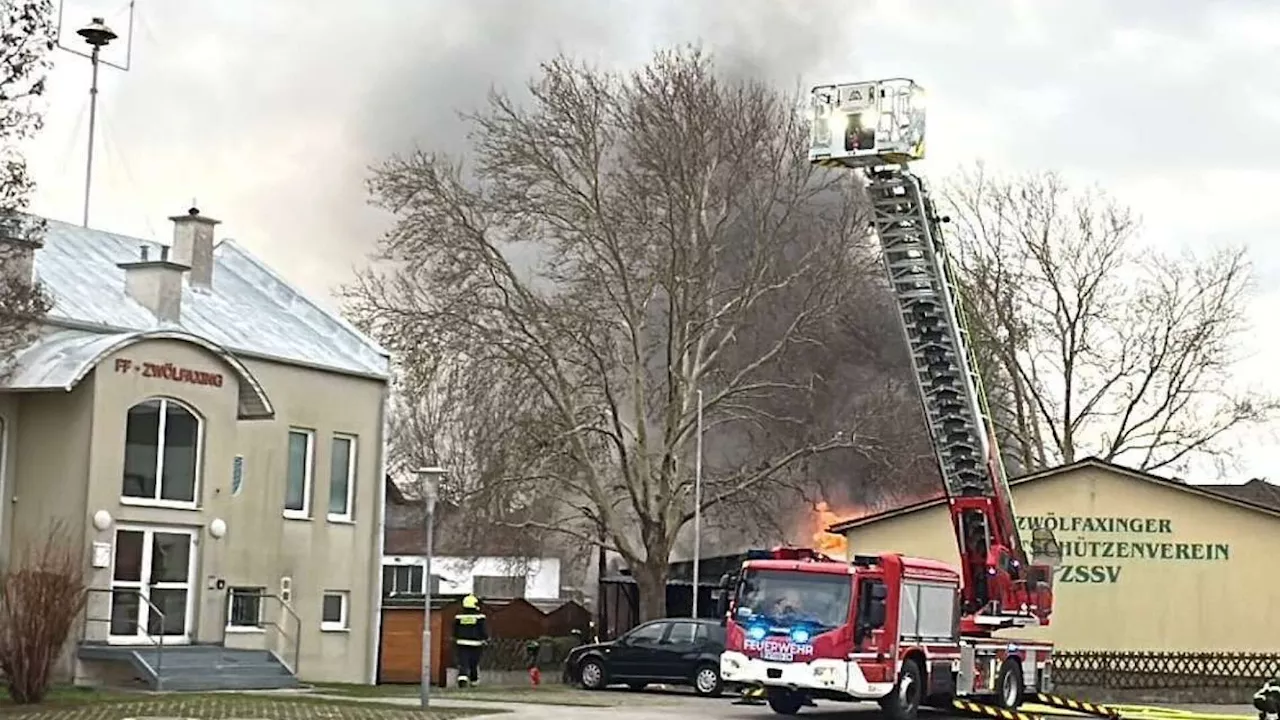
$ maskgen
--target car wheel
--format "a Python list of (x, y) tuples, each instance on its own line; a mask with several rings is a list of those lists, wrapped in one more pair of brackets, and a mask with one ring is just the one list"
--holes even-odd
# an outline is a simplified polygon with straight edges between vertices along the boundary
[(997, 681), (997, 701), (1000, 707), (1013, 710), (1020, 706), (1023, 701), (1024, 689), (1023, 684), (1022, 669), (1019, 662), (1013, 659), (1006, 659), (1002, 665)]
[(902, 665), (898, 680), (890, 694), (880, 700), (881, 709), (892, 720), (915, 720), (924, 694), (924, 675), (916, 659), (908, 659)]
[(768, 688), (767, 693), (767, 700), (770, 707), (775, 713), (783, 715), (796, 715), (804, 705), (804, 698), (797, 693), (779, 688)]
[(606, 685), (606, 672), (602, 662), (595, 658), (588, 658), (581, 663), (579, 673), (580, 682), (584, 689), (591, 690), (598, 690), (603, 689)]
[(718, 667), (708, 663), (698, 667), (694, 674), (693, 685), (697, 695), (705, 697), (719, 697), (723, 691), (723, 686)]

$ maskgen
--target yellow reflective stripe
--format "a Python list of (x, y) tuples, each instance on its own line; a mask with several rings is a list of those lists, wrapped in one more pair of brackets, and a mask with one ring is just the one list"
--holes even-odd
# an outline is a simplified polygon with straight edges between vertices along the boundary
[(460, 645), (475, 646), (479, 646), (484, 644), (484, 641), (480, 640), (460, 639), (456, 639), (456, 643)]

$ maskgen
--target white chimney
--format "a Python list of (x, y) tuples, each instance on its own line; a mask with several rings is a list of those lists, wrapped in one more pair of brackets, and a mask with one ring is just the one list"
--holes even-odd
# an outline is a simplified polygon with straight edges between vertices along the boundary
[(20, 216), (14, 216), (0, 220), (0, 278), (15, 278), (24, 283), (33, 283), (35, 278), (34, 273), (34, 252), (43, 246), (40, 229)]
[(210, 288), (212, 282), (213, 266), (214, 228), (220, 221), (200, 215), (197, 208), (193, 207), (188, 210), (186, 215), (177, 215), (169, 218), (174, 224), (173, 261), (190, 266), (190, 283), (193, 287)]
[(182, 281), (184, 273), (191, 269), (189, 265), (170, 261), (168, 247), (161, 246), (159, 259), (150, 259), (148, 246), (144, 245), (140, 249), (140, 260), (117, 264), (126, 272), (126, 290), (130, 296), (149, 310), (158, 319), (164, 322), (177, 323), (181, 318)]

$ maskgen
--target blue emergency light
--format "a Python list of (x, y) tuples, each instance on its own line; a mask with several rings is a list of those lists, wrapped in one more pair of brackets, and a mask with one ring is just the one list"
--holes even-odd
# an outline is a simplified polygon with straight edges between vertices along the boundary
[(808, 643), (811, 637), (810, 632), (804, 628), (793, 628), (790, 633), (790, 638), (794, 643), (802, 645)]
[(750, 638), (754, 640), (763, 640), (768, 632), (765, 627), (756, 625), (758, 626), (753, 626), (748, 629), (747, 633)]

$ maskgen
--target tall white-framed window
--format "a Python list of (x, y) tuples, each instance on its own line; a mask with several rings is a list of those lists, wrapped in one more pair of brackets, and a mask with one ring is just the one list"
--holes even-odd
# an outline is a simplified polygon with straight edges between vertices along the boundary
[(203, 424), (199, 415), (186, 404), (172, 398), (152, 398), (136, 404), (127, 411), (124, 466), (122, 475), (121, 500), (123, 504), (157, 505), (181, 508), (194, 508), (198, 505), (200, 468), (202, 459)]
[(286, 487), (283, 515), (287, 518), (300, 519), (310, 519), (310, 507), (314, 476), (314, 448), (315, 434), (313, 430), (291, 427), (288, 433)]
[(349, 522), (354, 519), (354, 493), (357, 464), (357, 439), (354, 435), (334, 434), (331, 445), (331, 460), (329, 494), (327, 516), (330, 521)]
[(321, 631), (345, 631), (349, 629), (349, 593), (345, 591), (331, 591), (324, 592), (322, 604)]

